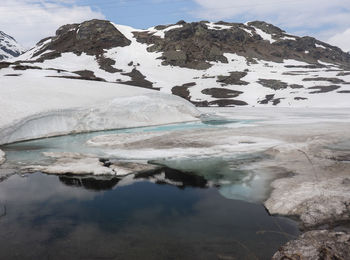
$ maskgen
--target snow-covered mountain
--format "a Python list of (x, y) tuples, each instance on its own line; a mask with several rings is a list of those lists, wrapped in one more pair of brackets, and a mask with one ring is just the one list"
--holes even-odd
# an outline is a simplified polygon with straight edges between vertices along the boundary
[(250, 106), (341, 107), (350, 106), (350, 54), (344, 52), (339, 48), (309, 37), (300, 37), (288, 34), (279, 28), (267, 23), (257, 21), (244, 24), (219, 22), (213, 23), (205, 21), (193, 23), (181, 21), (174, 25), (158, 26), (144, 30), (140, 30), (101, 20), (92, 20), (77, 24), (64, 25), (57, 30), (56, 35), (42, 40), (33, 48), (19, 57), (12, 63), (0, 63), (0, 77), (31, 75), (102, 81), (117, 83), (158, 90), (180, 96), (199, 106)]
[(17, 57), (24, 52), (24, 50), (22, 46), (18, 44), (16, 40), (12, 37), (8, 35), (1, 31), (0, 32), (0, 61), (12, 58)]

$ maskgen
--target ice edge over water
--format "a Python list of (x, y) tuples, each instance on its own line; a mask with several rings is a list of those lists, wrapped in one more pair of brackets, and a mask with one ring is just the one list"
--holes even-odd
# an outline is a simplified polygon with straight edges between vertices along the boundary
[(0, 128), (0, 144), (6, 144), (21, 141), (41, 138), (76, 133), (138, 127), (168, 124), (193, 121), (199, 120), (200, 112), (188, 102), (177, 97), (159, 93), (150, 93), (137, 96), (116, 98), (94, 105), (81, 107), (47, 111), (40, 112), (23, 118), (18, 119), (12, 123)]

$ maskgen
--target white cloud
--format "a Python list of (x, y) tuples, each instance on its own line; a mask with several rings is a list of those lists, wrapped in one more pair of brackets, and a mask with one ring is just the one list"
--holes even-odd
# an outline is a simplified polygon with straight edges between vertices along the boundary
[(214, 20), (228, 19), (240, 21), (263, 20), (274, 24), (293, 33), (304, 31), (309, 35), (313, 35), (319, 37), (324, 40), (329, 38), (336, 33), (339, 33), (350, 27), (350, 9), (349, 0), (258, 0), (218, 0), (214, 1), (210, 0), (194, 0), (200, 7), (192, 13), (199, 18)]
[(339, 46), (343, 51), (350, 52), (350, 28), (341, 33), (339, 33), (335, 35), (328, 40), (329, 43), (333, 45)]
[(103, 19), (104, 15), (101, 13), (93, 10), (88, 6), (79, 6), (75, 0), (41, 0), (37, 1), (33, 0), (1, 0), (0, 7), (0, 30), (12, 36), (21, 44), (27, 47), (30, 47), (43, 38), (53, 35), (59, 26), (69, 23), (76, 23), (95, 18)]

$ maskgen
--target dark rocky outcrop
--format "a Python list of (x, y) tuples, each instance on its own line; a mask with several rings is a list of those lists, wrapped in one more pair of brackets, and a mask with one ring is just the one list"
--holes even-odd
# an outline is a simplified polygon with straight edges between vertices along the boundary
[(264, 97), (266, 98), (258, 102), (260, 104), (267, 104), (271, 102), (272, 104), (276, 106), (277, 105), (280, 103), (283, 98), (273, 98), (276, 96), (273, 94), (269, 94), (271, 95), (267, 95)]
[(286, 32), (277, 27), (269, 23), (267, 23), (263, 21), (254, 21), (252, 22), (248, 22), (248, 26), (252, 26), (256, 28), (260, 29), (266, 33), (274, 35), (277, 37), (282, 37), (285, 33)]
[(232, 85), (248, 85), (249, 83), (245, 81), (240, 80), (247, 75), (247, 72), (241, 72), (237, 71), (235, 72), (230, 72), (230, 75), (228, 76), (218, 76), (218, 78), (217, 82), (222, 83), (221, 85), (223, 86)]
[(209, 95), (214, 98), (219, 99), (211, 102), (205, 101), (200, 101), (192, 100), (189, 89), (197, 84), (193, 82), (192, 83), (188, 83), (180, 86), (176, 86), (172, 89), (172, 93), (192, 102), (195, 105), (200, 107), (215, 106), (221, 106), (219, 107), (228, 106), (240, 106), (247, 105), (247, 103), (243, 101), (230, 99), (230, 98), (234, 98), (238, 96), (244, 92), (229, 89), (225, 88), (210, 88), (202, 90), (201, 92), (206, 95)]
[(173, 88), (172, 89), (172, 94), (179, 96), (187, 100), (191, 101), (191, 98), (189, 88), (194, 86), (197, 84), (193, 82), (189, 83), (187, 83), (180, 86), (176, 86)]
[(326, 66), (319, 64), (313, 64), (309, 65), (286, 65), (283, 67), (288, 68), (292, 68), (307, 69), (316, 69), (323, 68)]
[(103, 55), (99, 55), (97, 58), (98, 63), (101, 69), (102, 69), (110, 73), (122, 72), (122, 70), (120, 70), (112, 66), (116, 64), (116, 61), (112, 59), (104, 57)]
[(336, 75), (339, 76), (349, 76), (350, 74), (350, 72), (340, 72)]
[(312, 78), (304, 78), (303, 81), (325, 81), (335, 84), (339, 84), (346, 83), (345, 81), (339, 78), (332, 78), (318, 77), (314, 77)]
[(208, 102), (208, 106), (217, 106), (221, 107), (232, 106), (244, 106), (249, 105), (245, 102), (240, 100), (228, 99), (219, 99), (214, 101)]
[(340, 86), (336, 85), (332, 85), (328, 86), (317, 86), (307, 88), (309, 89), (315, 89), (318, 91), (314, 91), (310, 92), (310, 94), (314, 94), (325, 93), (330, 92), (336, 90), (340, 88)]
[(297, 84), (292, 84), (287, 87), (289, 87), (293, 89), (299, 89), (304, 88), (304, 86)]
[(226, 98), (234, 98), (238, 96), (244, 92), (223, 88), (209, 88), (201, 91), (203, 94), (212, 96), (214, 98), (219, 98), (217, 99)]
[(252, 40), (248, 33), (243, 30), (238, 28), (238, 24), (233, 28), (229, 30), (210, 30), (205, 22), (200, 22), (196, 23), (182, 23), (182, 27), (165, 32), (165, 37), (164, 39), (147, 32), (135, 32), (134, 34), (139, 42), (153, 45), (147, 49), (151, 52), (163, 52), (162, 59), (164, 65), (170, 65), (198, 69), (206, 69), (211, 67), (210, 61), (216, 62), (218, 61), (226, 63), (228, 62), (227, 58), (223, 55), (226, 52), (235, 52), (243, 49), (243, 45)]
[[(123, 81), (118, 82), (118, 83), (130, 85), (140, 87), (147, 88), (151, 88), (155, 89), (157, 88), (153, 88), (153, 83), (147, 80), (146, 79), (146, 78), (141, 72), (134, 68), (130, 73), (123, 73), (121, 74), (127, 76), (131, 77), (131, 79), (130, 81), (122, 82)], [(159, 90), (158, 88), (157, 90)]]
[(5, 62), (0, 62), (0, 69), (11, 67), (9, 66), (13, 63)]
[(71, 72), (77, 74), (77, 76), (63, 76), (65, 75), (59, 76), (48, 76), (46, 77), (59, 78), (73, 79), (84, 80), (99, 81), (103, 81), (105, 82), (106, 80), (102, 78), (96, 77), (93, 71), (87, 70), (80, 70), (82, 71), (77, 71)]
[(34, 69), (41, 70), (42, 68), (37, 66), (21, 65), (16, 65), (12, 67), (14, 70), (23, 70)]
[(288, 84), (279, 80), (265, 79), (259, 79), (258, 83), (265, 87), (270, 88), (274, 90), (278, 90), (288, 88)]
[(39, 55), (47, 51), (51, 53), (44, 54), (37, 60), (40, 61), (47, 59), (55, 58), (62, 53), (68, 52), (72, 52), (78, 55), (84, 52), (90, 55), (100, 55), (104, 53), (104, 49), (109, 49), (115, 47), (122, 47), (130, 45), (130, 41), (108, 21), (100, 20), (95, 19), (78, 24), (70, 24), (62, 26), (56, 31), (56, 36), (45, 39), (51, 41), (45, 45), (39, 51), (35, 53), (34, 57)]
[[(202, 70), (212, 66), (209, 62), (219, 62), (228, 63), (227, 59), (223, 53), (234, 53), (246, 57), (248, 61), (253, 61), (257, 59), (277, 62), (281, 62), (285, 59), (291, 59), (311, 63), (311, 65), (302, 65), (316, 68), (325, 67), (317, 61), (330, 62), (336, 62), (344, 67), (350, 68), (350, 54), (344, 53), (341, 49), (322, 42), (310, 37), (298, 37), (289, 35), (279, 28), (270, 24), (259, 21), (251, 22), (246, 25), (239, 23), (228, 23), (220, 22), (216, 24), (230, 26), (230, 29), (225, 29), (217, 30), (209, 28), (206, 21), (190, 23), (181, 22), (182, 27), (166, 31), (164, 39), (155, 35), (151, 32), (135, 32), (134, 34), (138, 41), (150, 45), (147, 51), (154, 52), (162, 52), (163, 65), (170, 65), (190, 68)], [(270, 42), (262, 38), (256, 30), (259, 29), (266, 33), (270, 34), (274, 42)], [(156, 27), (162, 29), (170, 28), (168, 26)]]
[(72, 73), (78, 74), (81, 78), (80, 79), (90, 80), (101, 81), (105, 81), (104, 79), (96, 77), (93, 71), (85, 70), (81, 71), (76, 71)]

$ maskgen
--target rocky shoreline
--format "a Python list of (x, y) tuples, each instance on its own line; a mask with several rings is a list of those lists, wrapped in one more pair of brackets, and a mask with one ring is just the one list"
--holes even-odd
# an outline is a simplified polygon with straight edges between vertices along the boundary
[(307, 147), (303, 145), (292, 147), (283, 147), (272, 149), (271, 153), (275, 153), (276, 159), (284, 162), (284, 167), (293, 173), (294, 176), (275, 180), (271, 185), (274, 189), (267, 201), (264, 204), (270, 214), (274, 214), (288, 216), (298, 216), (300, 223), (300, 229), (305, 232), (295, 240), (289, 242), (278, 250), (273, 257), (274, 260), (290, 259), (294, 260), (305, 259), (350, 259), (350, 234), (348, 228), (344, 228), (344, 225), (348, 225), (350, 221), (350, 180), (349, 161), (350, 150), (338, 151), (328, 148), (325, 140), (321, 141), (317, 139), (311, 141)]

